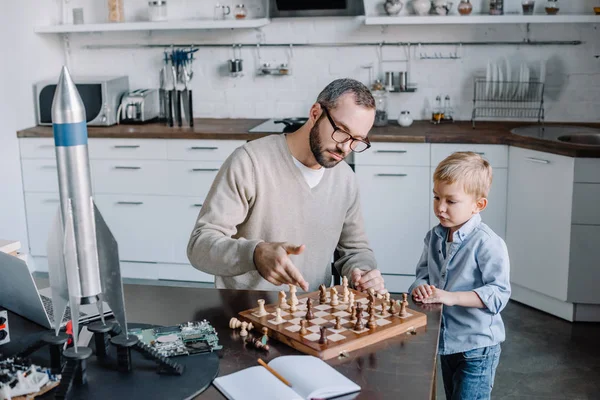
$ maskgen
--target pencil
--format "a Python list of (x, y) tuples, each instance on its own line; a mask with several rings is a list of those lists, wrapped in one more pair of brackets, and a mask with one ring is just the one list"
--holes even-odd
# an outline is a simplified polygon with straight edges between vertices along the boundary
[(290, 387), (291, 387), (291, 384), (277, 372), (263, 361), (263, 360), (259, 358), (258, 361), (258, 363), (264, 367), (274, 375), (285, 384)]

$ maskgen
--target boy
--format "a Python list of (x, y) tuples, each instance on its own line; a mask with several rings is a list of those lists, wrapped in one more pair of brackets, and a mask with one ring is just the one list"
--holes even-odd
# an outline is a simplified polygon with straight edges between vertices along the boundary
[(416, 270), (416, 280), (409, 289), (415, 301), (425, 303), (444, 303), (440, 332), (439, 351), (445, 392), (448, 400), (465, 399), (489, 399), (501, 351), (500, 344), (505, 338), (504, 324), (499, 313), (506, 305), (510, 297), (509, 268), (509, 258), (505, 242), (482, 222), (479, 213), (487, 207), (487, 196), (492, 180), (492, 169), (486, 160), (473, 152), (456, 152), (441, 162), (434, 171), (434, 211), (440, 222), (426, 236), (424, 249)]

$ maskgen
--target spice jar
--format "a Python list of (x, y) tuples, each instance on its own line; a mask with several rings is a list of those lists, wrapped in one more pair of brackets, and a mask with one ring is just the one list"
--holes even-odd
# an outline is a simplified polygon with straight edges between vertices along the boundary
[(385, 126), (388, 124), (387, 101), (387, 94), (381, 83), (377, 80), (376, 84), (379, 82), (380, 85), (374, 85), (374, 91), (372, 88), (372, 94), (375, 100), (376, 112), (375, 117), (374, 126)]
[(148, 5), (149, 21), (167, 21), (167, 1), (163, 0), (157, 0), (155, 1), (149, 1)]
[(503, 4), (504, 0), (490, 0), (490, 5), (489, 14), (492, 15), (503, 15), (504, 13), (504, 9)]
[(473, 7), (469, 0), (461, 0), (457, 8), (460, 15), (470, 15)]
[(124, 0), (108, 0), (108, 18), (109, 22), (124, 22), (125, 18), (124, 17)]
[(235, 19), (245, 19), (247, 15), (247, 10), (244, 5), (245, 4), (239, 4), (237, 5), (236, 6), (234, 12)]
[(559, 4), (557, 0), (547, 0), (545, 7), (545, 10), (548, 15), (554, 15), (558, 13), (559, 9)]

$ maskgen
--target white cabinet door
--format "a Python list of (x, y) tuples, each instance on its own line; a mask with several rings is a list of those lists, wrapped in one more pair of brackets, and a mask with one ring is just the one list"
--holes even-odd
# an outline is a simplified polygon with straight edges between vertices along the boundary
[(169, 198), (165, 196), (146, 196), (126, 194), (122, 195), (95, 195), (96, 204), (118, 244), (119, 250), (119, 256), (122, 261), (170, 262), (173, 253), (170, 235), (171, 213)]
[(509, 180), (507, 210), (507, 242), (511, 264), (511, 282), (564, 301), (567, 297), (572, 200), (573, 190), (574, 158), (519, 148), (511, 147), (509, 151)]
[(27, 224), (29, 239), (30, 253), (34, 256), (47, 256), (46, 246), (49, 234), (60, 207), (60, 199), (58, 193), (25, 193), (25, 203), (27, 219)]
[[(504, 168), (497, 168), (493, 170), (493, 181), (491, 189), (488, 195), (488, 206), (481, 214), (482, 220), (497, 234), (505, 240), (506, 234), (506, 210), (507, 198), (508, 176), (508, 169)], [(440, 223), (433, 211), (433, 194), (430, 193), (429, 201), (430, 213), (430, 226), (432, 227)], [(433, 174), (436, 168), (431, 166), (431, 175), (430, 179), (433, 189)]]
[(172, 242), (172, 246), (174, 250), (173, 257), (171, 262), (188, 264), (187, 251), (187, 246), (202, 204), (202, 200), (194, 197), (171, 197), (169, 200), (170, 203), (171, 221), (170, 227), (171, 231), (169, 235)]
[(357, 166), (356, 170), (361, 194), (361, 200), (367, 235), (382, 273), (411, 275), (415, 275), (415, 268), (423, 249), (423, 240), (429, 228), (429, 223), (430, 167), (364, 166)]

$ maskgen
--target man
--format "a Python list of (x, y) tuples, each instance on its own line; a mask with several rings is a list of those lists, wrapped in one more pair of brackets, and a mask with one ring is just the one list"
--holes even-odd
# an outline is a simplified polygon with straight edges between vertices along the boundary
[(250, 142), (235, 150), (221, 168), (202, 207), (188, 245), (188, 257), (194, 267), (216, 276), (215, 284), (219, 288), (282, 290), (278, 285), (295, 284), (305, 291), (316, 290), (321, 283), (329, 286), (331, 279), (331, 262), (335, 249), (339, 256), (335, 263), (337, 270), (359, 290), (373, 289), (381, 293), (385, 292), (383, 278), (378, 270), (364, 230), (356, 178), (350, 167), (342, 161), (352, 151), (364, 151), (370, 147), (367, 135), (374, 122), (375, 102), (369, 90), (360, 82), (349, 79), (339, 79), (329, 84), (319, 95), (316, 103), (312, 105), (307, 123), (295, 132), (285, 135), (273, 135)]

